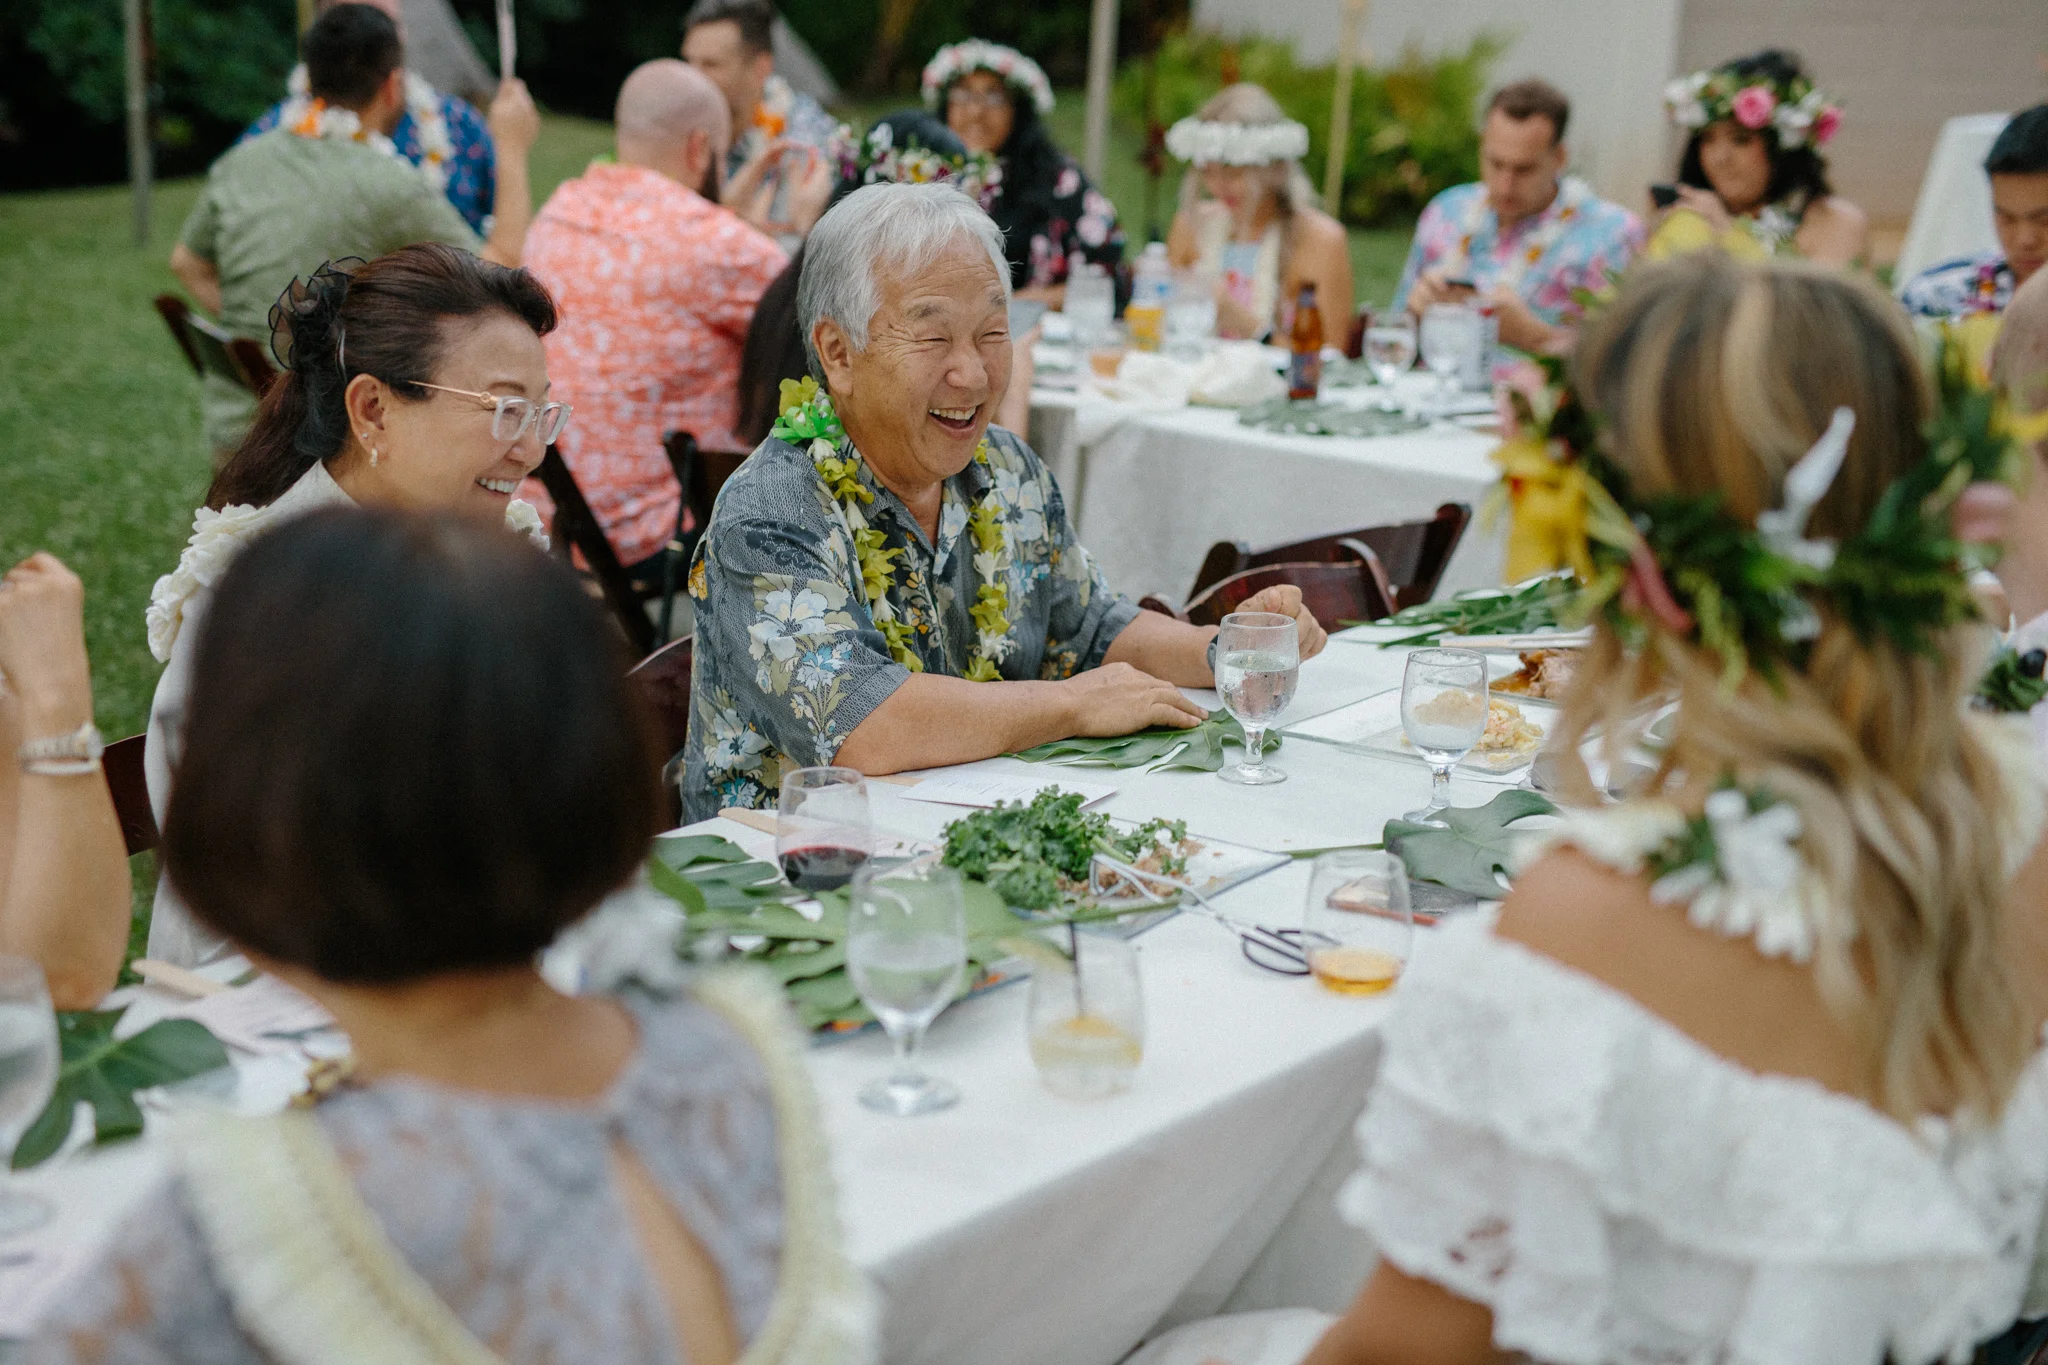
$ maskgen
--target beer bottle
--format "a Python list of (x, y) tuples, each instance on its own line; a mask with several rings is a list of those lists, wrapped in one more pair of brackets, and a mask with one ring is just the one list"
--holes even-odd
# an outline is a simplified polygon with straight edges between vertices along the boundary
[(1290, 400), (1315, 399), (1319, 392), (1322, 362), (1323, 328), (1313, 283), (1304, 283), (1300, 289), (1295, 306), (1291, 332), (1291, 352), (1288, 383)]

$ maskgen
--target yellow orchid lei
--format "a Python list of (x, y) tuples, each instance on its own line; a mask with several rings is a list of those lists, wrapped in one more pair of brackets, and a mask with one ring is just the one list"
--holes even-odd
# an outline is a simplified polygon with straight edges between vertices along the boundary
[[(772, 436), (807, 450), (830, 497), (840, 509), (852, 535), (861, 592), (877, 630), (883, 635), (892, 657), (912, 673), (925, 671), (922, 660), (911, 646), (914, 630), (890, 598), (904, 550), (887, 548), (885, 534), (871, 527), (862, 509), (873, 502), (873, 492), (858, 478), (862, 458), (851, 444), (829, 398), (811, 377), (781, 381), (778, 418), (771, 431)], [(981, 580), (970, 614), (977, 625), (977, 647), (963, 676), (972, 681), (995, 681), (1001, 678), (997, 665), (1015, 643), (1009, 637), (1007, 578), (1011, 558), (1002, 510), (993, 486), (969, 513), (969, 529), (975, 546), (972, 563)], [(989, 449), (984, 437), (973, 457), (986, 467)]]

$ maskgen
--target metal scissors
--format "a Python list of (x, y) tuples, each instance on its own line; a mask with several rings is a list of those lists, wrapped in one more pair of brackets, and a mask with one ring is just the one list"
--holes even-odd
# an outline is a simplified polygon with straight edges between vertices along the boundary
[(1189, 910), (1218, 925), (1235, 938), (1245, 959), (1263, 970), (1287, 976), (1310, 976), (1306, 950), (1324, 937), (1299, 928), (1274, 929), (1264, 925), (1242, 925), (1214, 907), (1193, 886), (1163, 874), (1144, 871), (1099, 851), (1091, 861), (1091, 892), (1101, 896), (1110, 889), (1108, 881), (1099, 876), (1098, 869), (1105, 868), (1117, 874), (1150, 903), (1165, 906), (1177, 903), (1148, 889), (1147, 884), (1171, 887), (1185, 899), (1178, 902), (1178, 908)]

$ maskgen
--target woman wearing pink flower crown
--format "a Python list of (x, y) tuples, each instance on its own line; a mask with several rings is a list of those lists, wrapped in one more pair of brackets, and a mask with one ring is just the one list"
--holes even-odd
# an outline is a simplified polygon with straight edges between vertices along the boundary
[(1690, 132), (1678, 169), (1675, 200), (1658, 202), (1668, 209), (1646, 248), (1649, 257), (1668, 257), (1714, 246), (1746, 258), (1794, 254), (1830, 266), (1858, 264), (1868, 249), (1868, 221), (1861, 208), (1832, 192), (1819, 148), (1831, 139), (1841, 122), (1840, 108), (1812, 83), (1795, 54), (1771, 49), (1674, 80), (1665, 95), (1671, 121)]

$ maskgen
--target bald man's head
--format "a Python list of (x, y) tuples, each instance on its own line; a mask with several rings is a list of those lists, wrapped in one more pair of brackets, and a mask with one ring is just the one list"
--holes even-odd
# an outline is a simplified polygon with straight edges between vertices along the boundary
[(2038, 271), (2014, 293), (2007, 307), (1995, 351), (1993, 368), (1995, 380), (2007, 391), (2016, 410), (2024, 414), (2048, 410), (2048, 270)]
[(669, 164), (684, 156), (694, 134), (701, 134), (716, 160), (722, 160), (731, 141), (731, 117), (722, 93), (707, 77), (679, 59), (667, 58), (648, 61), (633, 71), (621, 87), (615, 110), (616, 135), (620, 160), (669, 171)]

